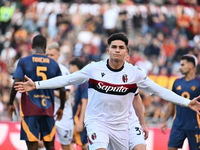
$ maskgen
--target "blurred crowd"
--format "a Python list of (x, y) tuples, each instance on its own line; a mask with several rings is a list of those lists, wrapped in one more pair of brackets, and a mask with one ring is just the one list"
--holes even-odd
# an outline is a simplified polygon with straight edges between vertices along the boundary
[[(43, 1), (27, 0), (18, 1), (2, 0), (0, 8), (0, 99), (0, 121), (8, 121), (7, 112), (7, 103), (9, 99), (9, 94), (12, 82), (12, 76), (19, 58), (27, 56), (32, 53), (31, 44), (31, 40), (34, 35), (41, 34), (47, 38), (48, 43), (55, 42), (59, 43), (61, 50), (61, 55), (58, 61), (67, 67), (70, 60), (75, 57), (79, 57), (87, 63), (107, 58), (106, 49), (107, 45), (106, 41), (109, 35), (116, 32), (123, 32), (127, 34), (129, 38), (130, 60), (132, 64), (137, 65), (146, 73), (150, 76), (164, 76), (168, 77), (173, 76), (177, 77), (181, 76), (179, 69), (179, 62), (181, 56), (188, 53), (196, 55), (200, 64), (200, 57), (199, 53), (200, 47), (200, 9), (198, 0), (185, 1), (183, 0), (151, 0), (147, 1), (143, 0), (121, 0), (117, 1), (113, 0), (103, 0), (99, 1), (95, 0), (88, 0), (62, 1), (58, 0), (50, 1)], [(166, 106), (167, 102), (156, 96), (150, 96), (141, 91), (141, 95), (143, 100), (146, 118), (147, 123), (151, 126), (156, 126), (161, 122), (166, 110)], [(19, 109), (20, 93), (16, 98), (15, 105)], [(197, 74), (200, 74), (200, 65), (197, 65)], [(16, 116), (16, 120), (20, 119)]]

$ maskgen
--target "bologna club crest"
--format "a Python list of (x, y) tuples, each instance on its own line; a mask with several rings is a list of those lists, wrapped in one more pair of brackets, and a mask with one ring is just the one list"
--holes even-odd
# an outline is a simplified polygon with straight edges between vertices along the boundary
[(127, 74), (125, 74), (122, 76), (122, 80), (125, 84), (128, 80)]
[(91, 136), (92, 140), (95, 140), (97, 138), (96, 133), (93, 133)]
[(91, 146), (93, 143), (87, 135), (87, 137), (88, 142)]

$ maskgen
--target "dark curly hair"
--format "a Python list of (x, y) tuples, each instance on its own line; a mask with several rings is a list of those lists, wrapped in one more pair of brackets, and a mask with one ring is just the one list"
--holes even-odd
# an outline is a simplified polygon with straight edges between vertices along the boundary
[(42, 48), (46, 48), (46, 46), (47, 42), (45, 37), (41, 35), (38, 35), (34, 36), (34, 37), (32, 41), (32, 48), (41, 47)]
[(194, 66), (197, 66), (198, 65), (198, 61), (196, 57), (196, 56), (188, 54), (184, 55), (181, 57), (181, 60), (187, 60), (189, 62), (193, 63)]
[(112, 41), (116, 40), (120, 40), (124, 42), (126, 45), (127, 47), (128, 45), (128, 39), (126, 35), (124, 33), (120, 32), (121, 33), (116, 33), (111, 35), (108, 39), (107, 41), (108, 45), (110, 45)]

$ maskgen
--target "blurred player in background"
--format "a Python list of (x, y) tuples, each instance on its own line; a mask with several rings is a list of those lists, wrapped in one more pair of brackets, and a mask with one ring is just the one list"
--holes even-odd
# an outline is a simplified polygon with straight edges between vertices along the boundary
[[(70, 86), (66, 86), (65, 88), (66, 92), (66, 99), (65, 106), (63, 112), (63, 116), (61, 120), (60, 121), (56, 121), (56, 129), (58, 137), (58, 139), (61, 144), (62, 149), (65, 150), (70, 150), (72, 140), (73, 136), (73, 121), (72, 108), (70, 100), (67, 98), (69, 98)], [(58, 43), (52, 43), (47, 47), (46, 54), (47, 56), (57, 62), (60, 56), (60, 48)], [(54, 102), (54, 110), (55, 114), (56, 112), (59, 108), (60, 102), (59, 96), (59, 92), (56, 90), (54, 90), (55, 101)], [(63, 65), (59, 63), (57, 64), (59, 65), (62, 75), (67, 75), (69, 74), (69, 70)], [(39, 144), (40, 148), (39, 150), (43, 150), (44, 148), (43, 142), (41, 140)]]
[[(74, 133), (74, 137), (75, 143), (81, 146), (82, 150), (87, 150), (87, 133), (86, 129), (84, 125), (84, 120), (86, 107), (88, 102), (88, 84), (86, 81), (85, 83), (78, 85), (74, 85), (74, 104), (73, 109), (75, 128)], [(76, 58), (71, 61), (70, 60), (69, 67), (70, 73), (73, 73), (82, 69), (85, 65), (85, 63), (77, 58)]]
[[(73, 135), (74, 126), (73, 125), (73, 119), (72, 108), (71, 103), (69, 99), (70, 86), (67, 86), (65, 87), (66, 91), (66, 99), (65, 106), (63, 112), (63, 116), (61, 120), (60, 121), (56, 121), (56, 129), (58, 136), (59, 141), (61, 144), (63, 150), (70, 150), (70, 146), (72, 141)], [(47, 47), (46, 54), (49, 58), (51, 58), (57, 62), (58, 62), (58, 58), (60, 57), (60, 49), (58, 43), (52, 43)], [(54, 90), (55, 99), (54, 108), (54, 113), (56, 113), (56, 112), (59, 108), (60, 103), (59, 94), (58, 90)], [(60, 63), (57, 64), (59, 65), (62, 75), (67, 75), (69, 74), (69, 70), (63, 65)]]
[[(55, 150), (54, 145), (54, 139), (56, 131), (54, 116), (54, 94), (52, 89), (48, 89), (44, 90), (34, 90), (30, 92), (22, 93), (21, 100), (20, 115), (22, 116), (21, 121), (21, 130), (20, 139), (25, 140), (28, 148), (28, 150), (38, 150), (38, 140), (42, 139), (47, 150)], [(19, 60), (18, 64), (13, 76), (14, 81), (12, 89), (11, 89), (9, 105), (8, 114), (12, 121), (12, 112), (16, 113), (15, 106), (14, 108), (13, 104), (14, 99), (17, 92), (14, 88), (15, 82), (24, 80), (24, 75), (29, 76), (33, 81), (37, 81), (46, 80), (53, 77), (60, 76), (61, 72), (59, 67), (57, 63), (53, 60), (49, 59), (45, 54), (46, 44), (46, 39), (41, 35), (36, 35), (32, 41), (32, 47), (34, 50), (34, 54), (23, 58)], [(64, 88), (60, 88), (60, 100), (61, 100), (59, 108), (56, 113), (56, 120), (61, 120), (63, 113), (64, 106), (65, 100), (65, 92)]]
[[(167, 122), (170, 116), (175, 112), (175, 115), (173, 123), (170, 134), (168, 145), (168, 150), (177, 150), (178, 148), (182, 148), (185, 139), (187, 138), (189, 143), (190, 150), (195, 150), (200, 149), (200, 115), (198, 114), (194, 111), (186, 107), (179, 106), (169, 102), (168, 107), (164, 120), (163, 124), (161, 128), (161, 129), (164, 134), (167, 128)], [(183, 77), (175, 80), (172, 90), (179, 95), (186, 98), (191, 99), (192, 99), (200, 95), (200, 77), (196, 76), (196, 67), (198, 63), (197, 58), (193, 55), (192, 55), (186, 54), (188, 55), (183, 55), (180, 62), (180, 72), (185, 76)]]

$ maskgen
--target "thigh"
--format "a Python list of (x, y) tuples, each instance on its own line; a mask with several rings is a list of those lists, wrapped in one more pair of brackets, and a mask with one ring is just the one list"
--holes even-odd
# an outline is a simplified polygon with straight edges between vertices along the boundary
[[(124, 130), (120, 130), (120, 128), (119, 128), (116, 130), (111, 127), (113, 126), (106, 126), (100, 123), (96, 123), (96, 122), (86, 126), (88, 137), (88, 141), (89, 149), (94, 150), (101, 148), (107, 149), (110, 150), (128, 150), (128, 144), (129, 138), (128, 127), (121, 126)], [(125, 130), (126, 128), (128, 130)]]
[(139, 147), (143, 146), (141, 147), (146, 147), (146, 142), (144, 138), (144, 135), (142, 131), (142, 128), (138, 125), (139, 126), (135, 126), (130, 129), (129, 132), (130, 139), (129, 140), (129, 149), (131, 150), (138, 145), (142, 145)]
[(195, 150), (200, 149), (200, 131), (196, 130), (198, 131), (188, 131), (186, 132), (189, 144), (190, 150)]
[(131, 149), (132, 150), (146, 150), (146, 145), (142, 144), (138, 144)]
[(56, 127), (54, 117), (48, 116), (40, 116), (40, 125), (41, 131), (40, 129), (41, 139), (43, 139), (43, 141), (48, 142), (50, 142), (54, 140), (55, 135), (56, 131)]
[(58, 137), (59, 142), (63, 145), (70, 145), (72, 141), (73, 137), (73, 131), (74, 129), (73, 120), (69, 120), (65, 125), (61, 124), (57, 124), (57, 120), (56, 123), (56, 129)]
[(129, 139), (129, 135), (128, 130), (112, 130), (114, 129), (110, 130), (112, 129), (108, 130), (109, 132), (109, 136), (110, 140), (108, 146), (108, 150), (128, 150), (129, 146), (128, 145)]
[(38, 142), (32, 142), (26, 141), (26, 143), (28, 150), (38, 150)]
[(49, 141), (51, 142), (44, 141), (44, 143), (46, 150), (54, 149), (53, 150), (55, 149), (54, 145), (54, 141)]
[(39, 120), (40, 118), (36, 116), (24, 116), (26, 117), (22, 117), (21, 122), (20, 138), (22, 140), (28, 141), (30, 142), (34, 142), (39, 141), (39, 137), (40, 129)]
[(179, 128), (172, 127), (170, 134), (168, 145), (168, 147), (175, 148), (182, 148), (184, 140), (186, 139), (186, 134), (185, 130), (177, 129)]
[(88, 143), (89, 149), (93, 150), (102, 149), (100, 148), (107, 149), (109, 141), (109, 136), (107, 132), (106, 133), (106, 128), (105, 130), (99, 127), (94, 125), (95, 124), (91, 124), (86, 127), (88, 139)]

